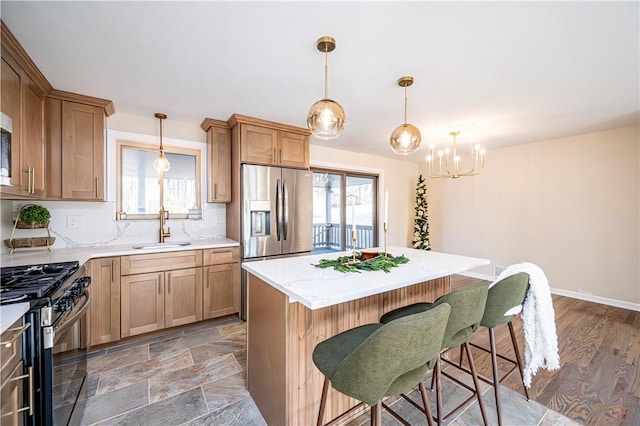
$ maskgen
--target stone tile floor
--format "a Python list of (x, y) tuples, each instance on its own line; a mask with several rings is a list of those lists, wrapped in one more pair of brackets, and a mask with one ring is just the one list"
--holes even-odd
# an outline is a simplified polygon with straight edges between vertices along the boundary
[[(88, 375), (83, 387), (82, 400), (78, 402), (71, 425), (262, 425), (266, 424), (246, 388), (246, 328), (244, 322), (232, 318), (219, 321), (196, 325), (165, 334), (141, 339), (90, 353), (87, 365)], [(572, 421), (533, 401), (525, 401), (524, 396), (502, 387), (504, 426), (528, 426), (575, 425)], [(470, 407), (448, 423), (453, 426), (470, 426), (483, 424), (476, 401)], [(426, 424), (423, 414), (401, 398), (392, 407), (412, 424)], [(467, 397), (467, 391), (445, 380), (444, 409)], [(491, 424), (497, 424), (493, 394), (486, 385), (484, 399)], [(400, 424), (385, 410), (383, 414), (384, 425)], [(368, 423), (368, 413), (350, 422), (351, 425)], [(435, 411), (435, 395), (429, 392), (431, 406)], [(419, 394), (415, 391), (409, 395), (419, 402)]]

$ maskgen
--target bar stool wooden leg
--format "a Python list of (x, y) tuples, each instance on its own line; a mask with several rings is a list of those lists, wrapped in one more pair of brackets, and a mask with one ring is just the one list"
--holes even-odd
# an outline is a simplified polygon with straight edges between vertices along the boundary
[(423, 381), (419, 382), (419, 387), (421, 394), (427, 420), (429, 426), (433, 426), (433, 419), (432, 414), (426, 393), (426, 389)]
[(476, 395), (478, 400), (482, 416), (485, 426), (489, 425), (487, 419), (485, 407), (482, 398), (482, 396), (474, 361), (471, 352), (469, 344), (467, 340), (464, 344), (470, 366), (471, 371), (472, 373), (472, 377), (476, 391)]
[(516, 356), (518, 367), (521, 377), (525, 394), (527, 400), (530, 400), (529, 394), (527, 389), (525, 385), (524, 386), (523, 364), (518, 346), (517, 341), (511, 320), (508, 325), (514, 349)]
[(329, 380), (326, 376), (324, 382), (323, 386), (321, 399), (317, 423), (317, 426), (322, 426), (323, 422), (324, 412), (326, 404), (326, 400), (330, 381)]
[(495, 341), (495, 334), (493, 328), (488, 328), (489, 335), (491, 354), (491, 358), (493, 375), (493, 379), (494, 391), (498, 423), (499, 426), (502, 426), (501, 406), (500, 391), (500, 380), (498, 368), (497, 355)]
[(441, 391), (442, 387), (441, 380), (441, 368), (440, 357), (438, 357), (436, 363), (434, 371), (436, 383), (436, 390), (437, 412), (437, 417), (439, 426), (443, 425), (443, 414), (444, 416), (442, 405), (442, 396)]

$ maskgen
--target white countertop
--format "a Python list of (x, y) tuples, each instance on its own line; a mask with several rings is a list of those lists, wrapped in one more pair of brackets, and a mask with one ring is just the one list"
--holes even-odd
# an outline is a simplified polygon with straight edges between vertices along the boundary
[(74, 248), (68, 248), (54, 249), (50, 252), (45, 249), (16, 251), (11, 255), (7, 254), (2, 254), (1, 261), (3, 267), (47, 263), (74, 261), (79, 261), (80, 265), (93, 258), (127, 255), (146, 254), (162, 252), (167, 252), (239, 246), (237, 241), (224, 238), (214, 238), (216, 239), (196, 240), (190, 241), (190, 245), (183, 246), (161, 247), (155, 247), (152, 249), (134, 249), (133, 246), (144, 245), (140, 243), (121, 245), (111, 245)]
[(350, 255), (351, 252), (328, 253), (317, 255), (303, 256), (242, 263), (243, 268), (288, 296), (291, 302), (298, 302), (311, 309), (317, 309), (404, 287), (490, 264), (488, 259), (477, 258), (401, 247), (388, 247), (388, 252), (395, 256), (404, 255), (411, 260), (390, 270), (389, 274), (382, 271), (363, 271), (359, 273), (342, 273), (330, 268), (323, 269), (314, 267), (321, 259), (335, 259), (340, 256)]
[(28, 303), (16, 303), (14, 304), (4, 305), (0, 307), (0, 333), (2, 333), (8, 329), (11, 325), (25, 314), (29, 310), (30, 304)]

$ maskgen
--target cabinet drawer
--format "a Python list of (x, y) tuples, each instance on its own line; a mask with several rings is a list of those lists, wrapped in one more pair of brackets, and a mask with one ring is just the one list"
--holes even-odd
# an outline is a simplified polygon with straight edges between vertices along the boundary
[(21, 319), (17, 321), (2, 334), (0, 340), (1, 341), (0, 346), (1, 374), (1, 381), (3, 384), (12, 371), (14, 366), (22, 360), (22, 336), (24, 332), (30, 325), (28, 322), (23, 328)]
[(178, 269), (190, 268), (202, 266), (202, 251), (197, 250), (186, 251), (125, 256), (121, 256), (121, 275), (127, 275), (154, 272), (166, 271)]
[(203, 264), (204, 266), (220, 264), (234, 263), (239, 261), (239, 251), (238, 247), (228, 247), (224, 248), (210, 249), (203, 250)]

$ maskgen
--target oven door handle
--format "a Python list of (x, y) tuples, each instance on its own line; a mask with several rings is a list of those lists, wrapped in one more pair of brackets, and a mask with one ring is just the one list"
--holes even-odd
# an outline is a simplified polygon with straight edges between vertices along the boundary
[(66, 319), (63, 323), (58, 325), (53, 328), (54, 332), (61, 332), (70, 325), (74, 323), (76, 319), (82, 315), (88, 309), (90, 301), (90, 295), (89, 291), (85, 289), (83, 294), (86, 298), (85, 302), (78, 312), (70, 318)]

